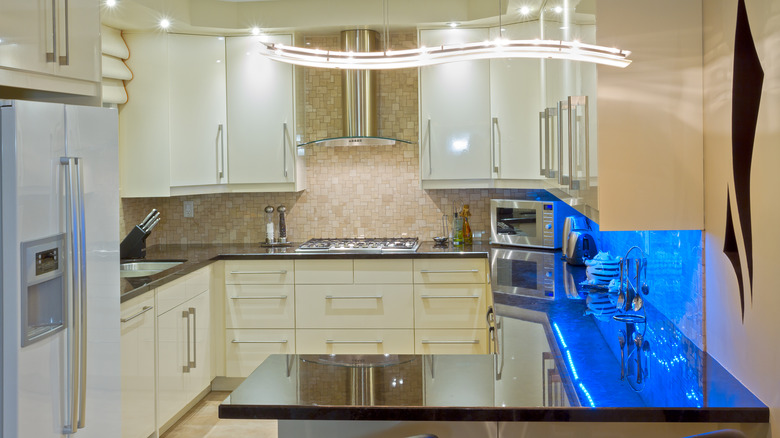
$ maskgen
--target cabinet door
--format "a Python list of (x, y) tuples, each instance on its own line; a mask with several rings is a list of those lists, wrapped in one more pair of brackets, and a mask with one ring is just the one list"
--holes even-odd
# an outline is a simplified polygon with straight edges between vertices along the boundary
[(184, 304), (174, 308), (158, 317), (158, 347), (157, 351), (158, 373), (158, 423), (162, 425), (172, 418), (188, 401), (188, 392), (186, 374), (185, 370), (189, 368), (188, 351), (188, 329), (186, 324), (188, 317), (188, 308)]
[[(50, 1), (11, 0), (5, 0), (0, 3), (0, 28), (2, 32), (0, 46), (0, 67), (45, 73), (53, 70), (55, 37), (53, 29), (52, 12), (52, 5)], [(47, 53), (51, 54), (47, 63)]]
[[(490, 179), (492, 174), (490, 106), (490, 62), (485, 60), (455, 62), (420, 68), (420, 112), (421, 176), (423, 180)], [(420, 44), (426, 46), (486, 41), (489, 37), (487, 29), (439, 29), (420, 31)]]
[(99, 82), (101, 77), (100, 4), (92, 0), (56, 0), (58, 16), (57, 31), (58, 35), (57, 42), (57, 75), (77, 79)]
[(169, 35), (170, 101), (170, 186), (186, 186), (227, 183), (226, 148), (227, 144), (224, 37), (185, 35)]
[(120, 313), (121, 335), (120, 339), (121, 351), (121, 368), (122, 438), (146, 438), (155, 432), (155, 339), (154, 326), (155, 322), (154, 301), (154, 293), (151, 292), (122, 304)]
[(228, 121), (230, 184), (261, 183), (287, 183), (295, 181), (295, 167), (293, 69), (291, 65), (270, 60), (258, 53), (261, 42), (270, 42), (292, 45), (292, 35), (266, 35), (245, 37), (228, 37), (226, 43), (227, 73)]
[[(543, 106), (541, 84), (541, 61), (537, 59), (490, 59), (490, 90), (491, 122), (493, 145), (493, 177), (503, 179), (541, 179), (539, 114)], [(503, 37), (512, 41), (539, 38), (538, 24), (529, 22), (504, 26)], [(498, 28), (491, 28), (491, 40), (498, 38)]]

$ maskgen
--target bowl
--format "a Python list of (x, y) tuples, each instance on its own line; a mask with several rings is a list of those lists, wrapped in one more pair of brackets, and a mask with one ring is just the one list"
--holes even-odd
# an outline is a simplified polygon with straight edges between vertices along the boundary
[(433, 237), (433, 240), (438, 244), (443, 244), (447, 242), (448, 241), (448, 237), (444, 237), (438, 236), (437, 237)]

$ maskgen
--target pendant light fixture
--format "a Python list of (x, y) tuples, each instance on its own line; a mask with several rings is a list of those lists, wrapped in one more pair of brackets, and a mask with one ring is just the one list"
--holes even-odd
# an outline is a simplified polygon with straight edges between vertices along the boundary
[(499, 38), (492, 41), (453, 44), (402, 50), (390, 50), (387, 11), (387, 0), (383, 0), (384, 26), (384, 51), (366, 52), (350, 52), (313, 49), (266, 42), (261, 42), (260, 53), (270, 59), (296, 65), (321, 68), (373, 70), (413, 68), (458, 61), (499, 58), (537, 58), (560, 59), (587, 62), (623, 68), (628, 66), (631, 62), (628, 58), (630, 51), (582, 43), (575, 41), (551, 40), (504, 40), (502, 36), (501, 15), (501, 0), (499, 0)]

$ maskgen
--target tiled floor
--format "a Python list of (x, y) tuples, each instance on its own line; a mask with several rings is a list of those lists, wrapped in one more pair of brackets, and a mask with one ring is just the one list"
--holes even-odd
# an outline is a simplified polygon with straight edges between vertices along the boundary
[(218, 418), (218, 406), (229, 394), (229, 392), (212, 392), (194, 407), (178, 422), (161, 437), (164, 438), (242, 438), (246, 437), (259, 438), (277, 438), (277, 422), (273, 420), (227, 420)]

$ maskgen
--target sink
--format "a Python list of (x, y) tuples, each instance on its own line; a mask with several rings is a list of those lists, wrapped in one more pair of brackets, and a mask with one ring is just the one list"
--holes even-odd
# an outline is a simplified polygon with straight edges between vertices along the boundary
[(126, 262), (120, 263), (120, 277), (138, 277), (154, 275), (182, 264), (185, 260), (176, 260), (172, 261), (146, 261)]

